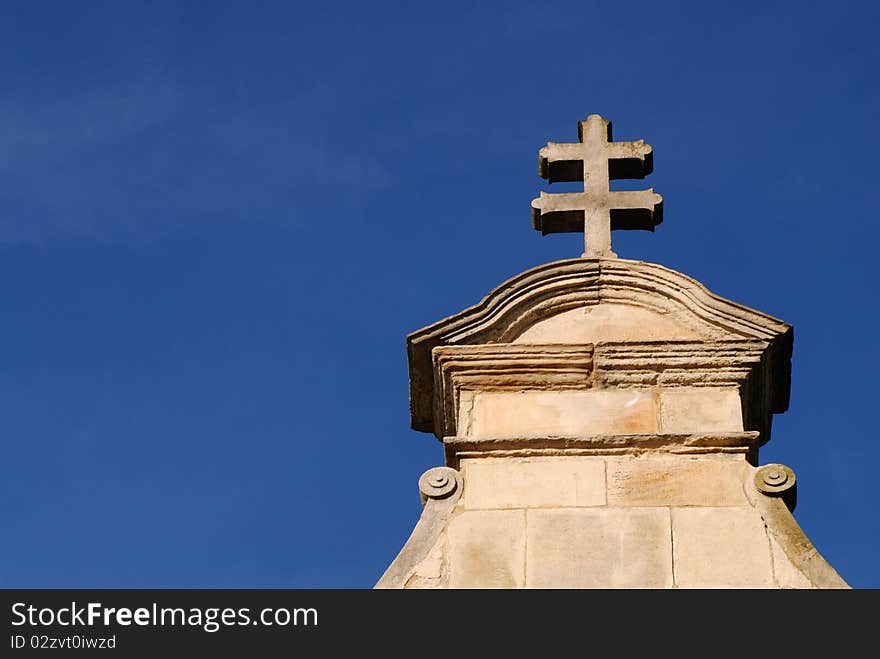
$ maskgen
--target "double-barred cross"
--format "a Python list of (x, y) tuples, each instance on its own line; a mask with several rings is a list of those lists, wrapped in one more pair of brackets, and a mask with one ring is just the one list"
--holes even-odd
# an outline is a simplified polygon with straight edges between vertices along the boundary
[(613, 179), (641, 179), (653, 171), (652, 147), (641, 140), (630, 142), (612, 142), (611, 122), (594, 113), (579, 123), (579, 143), (549, 143), (539, 151), (539, 175), (551, 183), (583, 181), (584, 192), (549, 194), (541, 191), (540, 197), (532, 201), (532, 225), (543, 234), (583, 231), (585, 244), (584, 258), (613, 258), (617, 256), (611, 249), (611, 229), (643, 229), (652, 231), (662, 220), (662, 197), (651, 189), (636, 191), (610, 191), (609, 181)]

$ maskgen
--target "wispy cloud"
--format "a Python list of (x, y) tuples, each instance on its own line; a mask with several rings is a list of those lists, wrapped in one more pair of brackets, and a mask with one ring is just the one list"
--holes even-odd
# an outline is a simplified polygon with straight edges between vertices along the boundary
[(0, 242), (81, 239), (138, 243), (159, 238), (177, 230), (216, 221), (292, 221), (319, 208), (343, 213), (358, 208), (391, 182), (388, 169), (363, 146), (347, 144), (343, 133), (330, 127), (321, 112), (333, 102), (333, 88), (325, 85), (276, 102), (230, 103), (213, 91), (155, 78), (110, 87), (90, 88), (66, 97), (1, 97), (0, 107)]

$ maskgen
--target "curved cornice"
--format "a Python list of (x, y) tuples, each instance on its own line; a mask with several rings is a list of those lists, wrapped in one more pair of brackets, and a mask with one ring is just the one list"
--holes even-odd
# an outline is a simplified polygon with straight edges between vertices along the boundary
[(635, 306), (666, 315), (711, 340), (738, 338), (757, 339), (768, 342), (767, 358), (771, 376), (770, 407), (776, 413), (787, 410), (790, 387), (790, 364), (793, 336), (792, 327), (778, 319), (713, 294), (697, 281), (683, 274), (656, 264), (622, 259), (590, 259), (578, 258), (548, 263), (520, 273), (494, 289), (477, 304), (409, 335), (407, 341), (409, 363), (411, 422), (414, 429), (431, 433), (433, 429), (432, 401), (434, 382), (431, 351), (437, 346), (453, 344), (509, 343), (537, 322), (568, 310), (602, 302)]

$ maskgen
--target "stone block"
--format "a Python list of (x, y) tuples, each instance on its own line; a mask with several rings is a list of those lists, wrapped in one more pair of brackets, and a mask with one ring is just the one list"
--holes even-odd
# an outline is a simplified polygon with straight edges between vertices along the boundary
[(404, 589), (437, 589), (445, 587), (445, 578), (443, 558), (445, 550), (445, 534), (441, 536), (432, 548), (427, 557), (418, 564), (404, 585)]
[(774, 573), (777, 585), (782, 588), (791, 589), (811, 589), (814, 587), (810, 580), (793, 564), (777, 541), (773, 538), (771, 534), (767, 534), (770, 536), (770, 543), (773, 560)]
[(524, 584), (525, 546), (525, 510), (504, 510), (500, 511), (469, 511), (458, 515), (450, 522), (448, 533), (449, 588), (522, 588)]
[(466, 484), (464, 491), (464, 506), (469, 509), (493, 509), (554, 506), (559, 507), (596, 506), (605, 504), (605, 464), (603, 458), (574, 456), (570, 457), (549, 457), (521, 458), (491, 458), (463, 460), (461, 466)]
[(626, 509), (596, 508), (597, 509), (527, 510), (526, 586), (534, 588), (663, 588), (672, 586), (672, 555), (669, 508), (630, 508)]
[(729, 508), (672, 508), (672, 524), (674, 573), (676, 586), (687, 588), (768, 588), (774, 586), (773, 571), (769, 540), (762, 518), (757, 510), (751, 507)]
[(651, 392), (628, 390), (583, 392), (567, 391), (476, 392), (466, 422), (459, 423), (469, 436), (492, 437), (559, 436), (580, 436), (602, 434), (655, 433), (658, 426), (655, 400)]
[(548, 344), (585, 344), (612, 341), (676, 340), (702, 338), (691, 329), (667, 316), (645, 309), (628, 305), (602, 303), (594, 306), (588, 306), (563, 312), (535, 323), (515, 339), (513, 343)]
[(677, 389), (664, 389), (660, 395), (660, 431), (664, 433), (738, 432), (743, 430), (742, 409), (740, 396), (736, 389), (716, 389), (697, 387), (689, 387)]
[(607, 458), (608, 505), (617, 506), (741, 506), (749, 504), (742, 489), (748, 466), (743, 455), (713, 456), (696, 456), (634, 457), (630, 456)]

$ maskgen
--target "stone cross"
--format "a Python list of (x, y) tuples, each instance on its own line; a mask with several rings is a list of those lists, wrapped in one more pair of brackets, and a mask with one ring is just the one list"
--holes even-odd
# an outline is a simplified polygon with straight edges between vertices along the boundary
[(548, 194), (542, 191), (539, 198), (532, 200), (532, 226), (543, 234), (583, 231), (585, 243), (584, 258), (617, 258), (611, 248), (611, 229), (643, 229), (652, 231), (662, 220), (662, 197), (651, 189), (635, 191), (610, 191), (609, 181), (613, 179), (642, 179), (653, 171), (652, 147), (641, 140), (630, 142), (612, 142), (611, 122), (594, 113), (579, 123), (579, 143), (549, 143), (539, 151), (539, 175), (551, 183), (583, 181), (584, 192)]

